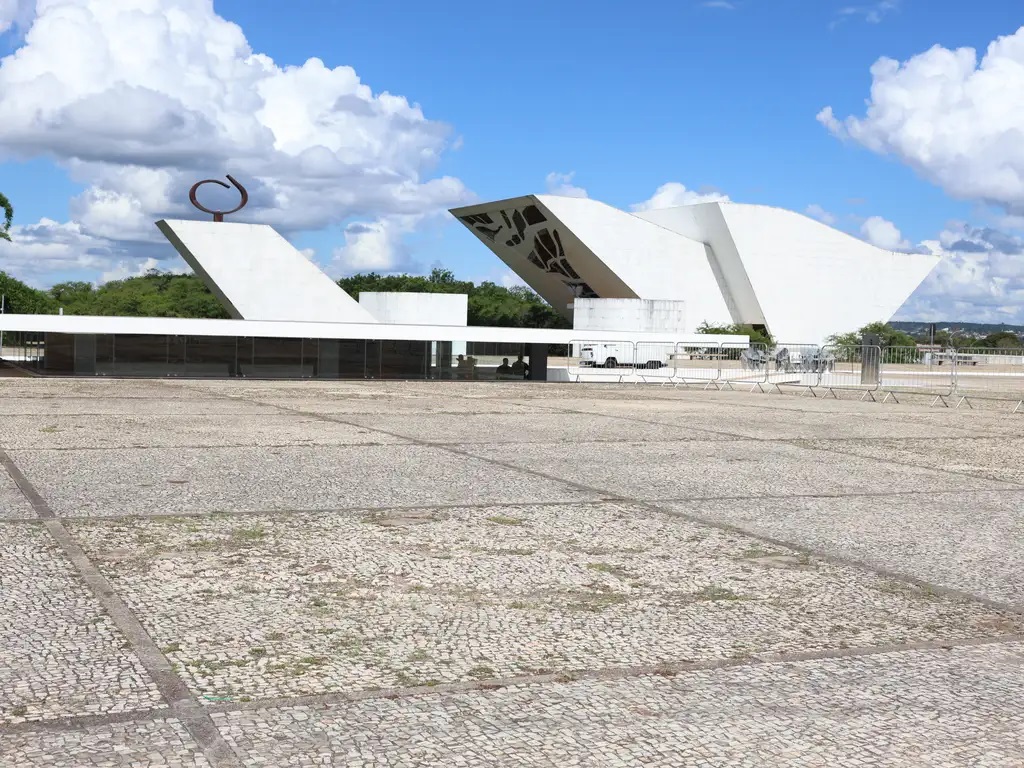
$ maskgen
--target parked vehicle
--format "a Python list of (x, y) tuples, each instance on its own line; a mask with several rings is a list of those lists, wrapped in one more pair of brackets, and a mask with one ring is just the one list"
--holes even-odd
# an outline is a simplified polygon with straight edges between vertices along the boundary
[(673, 343), (657, 344), (646, 343), (637, 345), (612, 342), (614, 343), (585, 343), (579, 348), (580, 367), (633, 368), (658, 369), (667, 366), (674, 356), (675, 347)]

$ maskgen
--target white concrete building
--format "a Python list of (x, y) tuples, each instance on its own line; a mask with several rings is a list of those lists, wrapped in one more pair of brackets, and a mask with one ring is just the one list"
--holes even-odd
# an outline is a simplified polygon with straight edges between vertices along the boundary
[[(0, 357), (36, 374), (57, 375), (161, 376), (213, 377), (513, 380), (494, 365), (477, 365), (479, 356), (524, 356), (530, 366), (521, 378), (533, 380), (568, 380), (568, 360), (552, 369), (548, 365), (549, 348), (565, 348), (581, 340), (579, 330), (468, 326), (468, 296), (456, 294), (363, 293), (358, 302), (269, 226), (204, 221), (160, 221), (158, 227), (225, 306), (232, 319), (211, 319), (0, 314)], [(587, 330), (585, 341), (615, 349), (621, 348), (730, 343), (747, 346), (747, 336), (705, 336), (682, 333), (673, 328), (634, 327)]]
[(686, 323), (685, 302), (680, 301), (633, 299), (581, 299), (574, 299), (573, 316), (573, 328), (578, 331), (605, 330), (636, 331), (647, 333), (659, 333), (663, 332), (682, 334), (686, 333)]
[[(380, 323), (389, 324), (451, 326), (466, 327), (468, 323), (468, 294), (399, 292), (360, 292), (358, 303)], [(467, 342), (450, 342), (442, 351), (450, 356), (467, 355)], [(438, 351), (436, 341), (432, 348), (432, 355), (436, 358)]]
[(694, 332), (701, 323), (764, 326), (782, 343), (819, 343), (831, 334), (855, 330), (872, 321), (888, 321), (940, 260), (935, 255), (888, 252), (805, 216), (773, 207), (721, 202), (629, 213), (591, 199), (541, 195), (532, 195), (455, 209), (450, 211), (533, 289), (568, 318), (572, 318), (575, 298), (676, 300), (686, 303), (686, 332)]
[(359, 303), (377, 322), (389, 324), (428, 324), (438, 326), (454, 326), (465, 327), (468, 322), (468, 295), (461, 294), (399, 292), (360, 292)]

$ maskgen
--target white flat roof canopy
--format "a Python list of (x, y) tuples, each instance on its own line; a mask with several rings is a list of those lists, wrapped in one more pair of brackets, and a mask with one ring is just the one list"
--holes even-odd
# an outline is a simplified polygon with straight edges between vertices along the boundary
[(180, 336), (342, 339), (363, 340), (497, 342), (560, 345), (583, 341), (606, 342), (721, 344), (747, 345), (750, 339), (744, 335), (720, 335), (649, 333), (621, 331), (581, 331), (577, 330), (437, 325), (414, 325), (371, 323), (353, 323), (133, 317), (2, 314), (0, 318), (0, 331), (44, 332), (74, 334), (175, 335)]

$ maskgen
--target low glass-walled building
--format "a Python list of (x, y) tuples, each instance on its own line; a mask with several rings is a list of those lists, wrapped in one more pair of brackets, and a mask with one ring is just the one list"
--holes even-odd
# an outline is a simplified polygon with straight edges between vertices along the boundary
[[(624, 343), (647, 360), (649, 350), (679, 344), (748, 344), (747, 336), (718, 336), (599, 331), (398, 324), (111, 317), (0, 314), (0, 358), (33, 374), (62, 376), (253, 378), (517, 380), (566, 380), (570, 357), (591, 346), (611, 349)], [(617, 353), (618, 363), (630, 367), (637, 362)]]
[(525, 380), (532, 379), (529, 344), (482, 342), (465, 342), (460, 345), (467, 352), (452, 355), (452, 342), (256, 337), (218, 337), (177, 335), (89, 334), (6, 332), (3, 339), (3, 359), (29, 371), (44, 375), (79, 376), (226, 378), (240, 377), (259, 378)]

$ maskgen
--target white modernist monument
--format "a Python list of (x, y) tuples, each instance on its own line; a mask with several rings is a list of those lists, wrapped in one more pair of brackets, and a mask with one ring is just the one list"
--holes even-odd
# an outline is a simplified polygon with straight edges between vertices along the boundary
[(377, 319), (270, 226), (239, 223), (180, 220), (160, 220), (156, 225), (182, 257), (222, 303), (233, 318), (246, 320), (360, 323), (376, 323)]
[(940, 260), (936, 255), (887, 252), (808, 217), (769, 206), (716, 202), (629, 213), (592, 199), (542, 195), (531, 195), (451, 210), (456, 217), (553, 307), (571, 319), (574, 298), (605, 298), (685, 301), (686, 331), (691, 333), (704, 321), (714, 325), (738, 323), (767, 327), (778, 341), (792, 343), (819, 343), (831, 334), (855, 330), (872, 321), (888, 321)]

